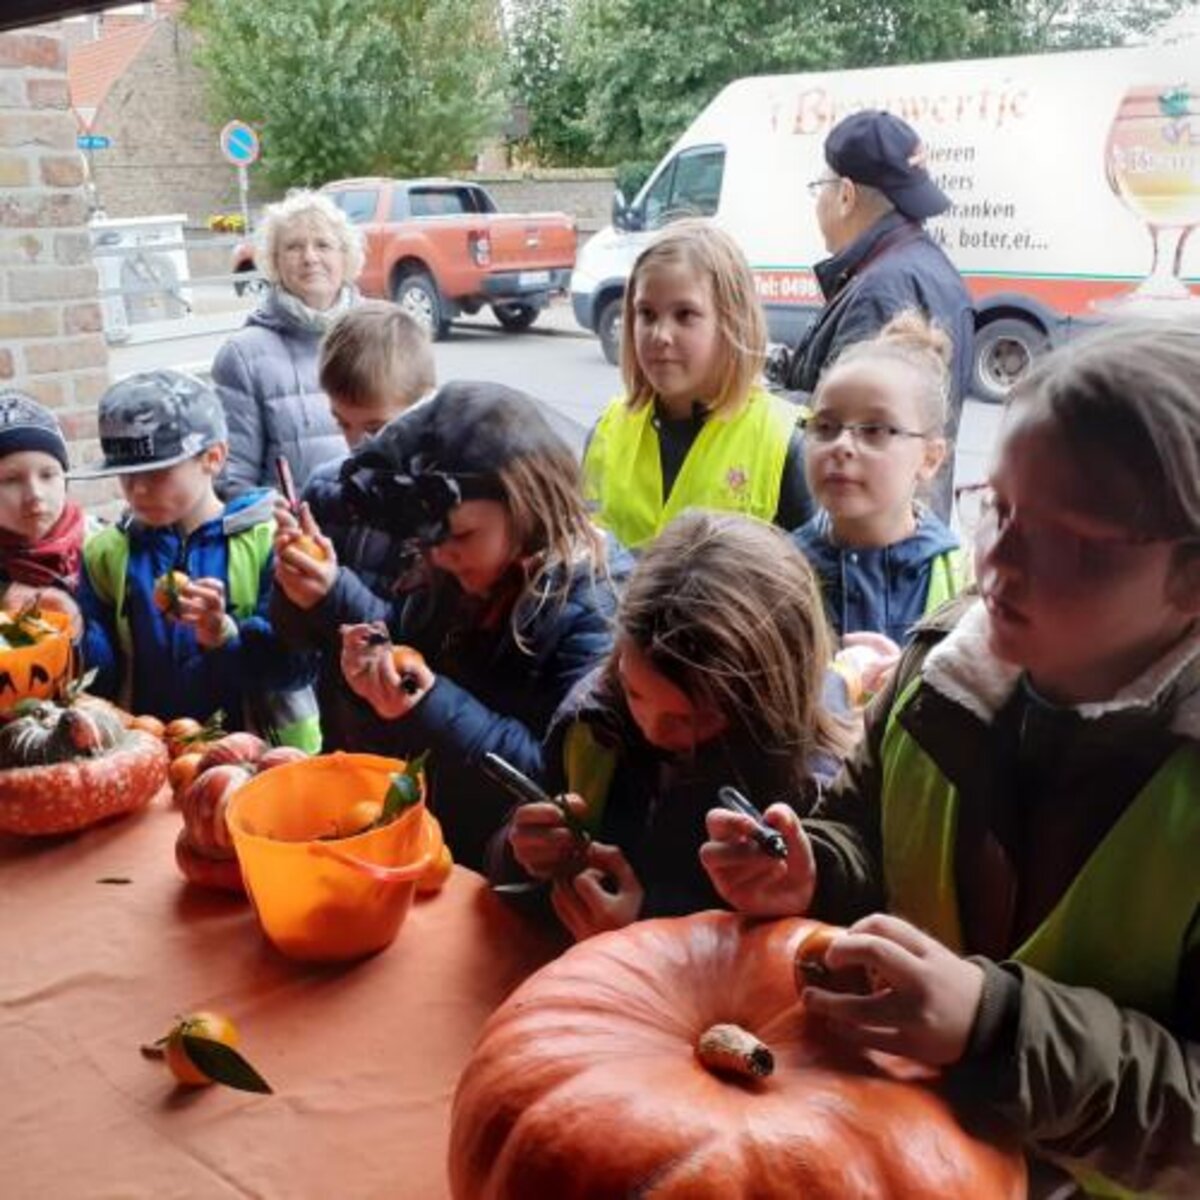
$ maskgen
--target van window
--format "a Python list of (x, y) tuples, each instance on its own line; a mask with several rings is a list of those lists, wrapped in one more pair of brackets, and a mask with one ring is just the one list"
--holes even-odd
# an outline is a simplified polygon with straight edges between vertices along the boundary
[(370, 222), (374, 218), (378, 201), (378, 189), (346, 189), (332, 191), (327, 193), (335, 205), (341, 209), (351, 223), (360, 224)]
[(663, 170), (647, 192), (644, 199), (645, 229), (658, 228), (672, 220), (688, 216), (713, 216), (718, 208), (724, 169), (725, 151), (723, 147), (703, 147), (682, 152)]

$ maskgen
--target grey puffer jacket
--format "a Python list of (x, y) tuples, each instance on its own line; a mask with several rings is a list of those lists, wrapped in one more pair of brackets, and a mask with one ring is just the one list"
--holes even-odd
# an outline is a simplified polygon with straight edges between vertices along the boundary
[(347, 445), (333, 418), (326, 395), (320, 389), (318, 381), (319, 332), (300, 326), (279, 304), (274, 289), (256, 311), (247, 318), (246, 325), (227, 340), (215, 356), (211, 375), (223, 402), (229, 431), (229, 457), (217, 488), (226, 500), (256, 487), (275, 486), (274, 461), (279, 454), (286, 455), (298, 490), (302, 490), (312, 470), (322, 462), (345, 455)]

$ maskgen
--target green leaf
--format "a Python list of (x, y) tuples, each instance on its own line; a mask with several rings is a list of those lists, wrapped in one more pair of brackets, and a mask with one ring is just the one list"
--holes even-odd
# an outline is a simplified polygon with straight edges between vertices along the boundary
[(381, 813), (376, 823), (378, 827), (384, 825), (395, 819), (402, 812), (418, 803), (421, 798), (420, 779), (430, 752), (426, 751), (407, 762), (403, 773), (395, 773), (391, 777)]
[(246, 1059), (234, 1049), (222, 1042), (188, 1033), (182, 1033), (181, 1039), (184, 1052), (198, 1070), (216, 1082), (240, 1090), (262, 1094), (272, 1094), (272, 1088)]

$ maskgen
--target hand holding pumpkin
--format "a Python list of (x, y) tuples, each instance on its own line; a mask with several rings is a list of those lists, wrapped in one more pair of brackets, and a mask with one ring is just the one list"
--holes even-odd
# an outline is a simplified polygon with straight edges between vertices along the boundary
[(719, 895), (736, 910), (755, 916), (775, 917), (804, 915), (811, 904), (816, 885), (816, 864), (810, 843), (795, 812), (786, 804), (776, 803), (765, 811), (764, 822), (784, 835), (788, 849), (787, 858), (777, 858), (765, 853), (753, 838), (754, 823), (748, 816), (721, 808), (711, 809), (706, 816), (706, 827), (710, 839), (700, 849), (701, 862)]
[[(527, 874), (536, 879), (547, 879), (570, 873), (581, 865), (580, 839), (568, 828), (562, 811), (556, 804), (542, 803), (520, 804), (514, 811), (509, 831), (509, 838), (514, 857)], [(581, 820), (586, 816), (586, 802), (578, 795), (570, 794), (562, 799)]]
[(866, 970), (876, 985), (871, 995), (838, 994), (818, 987), (808, 986), (803, 993), (808, 1012), (826, 1019), (837, 1036), (853, 1045), (900, 1055), (934, 1067), (957, 1063), (965, 1051), (982, 996), (983, 969), (957, 955), (929, 935), (897, 917), (877, 914), (864, 918), (833, 939), (825, 953), (825, 963), (834, 972), (857, 966)]
[(644, 889), (622, 851), (616, 846), (593, 842), (587, 847), (585, 868), (573, 877), (558, 880), (553, 886), (551, 898), (555, 913), (578, 942), (599, 933), (622, 928), (637, 920), (644, 900)]
[(369, 624), (342, 626), (341, 669), (350, 689), (368, 703), (380, 717), (391, 720), (403, 718), (415, 708), (434, 685), (436, 678), (420, 653), (407, 647), (393, 647), (385, 627), (380, 621)]
[(298, 517), (282, 502), (275, 507), (276, 532), (274, 540), (275, 564), (275, 579), (283, 593), (298, 608), (307, 611), (319, 604), (333, 587), (339, 568), (332, 543), (323, 535), (306, 503), (301, 503)]

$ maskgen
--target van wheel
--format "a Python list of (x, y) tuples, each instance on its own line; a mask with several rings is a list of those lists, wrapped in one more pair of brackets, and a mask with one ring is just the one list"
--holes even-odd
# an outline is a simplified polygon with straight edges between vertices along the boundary
[(988, 403), (1002, 403), (1014, 385), (1029, 369), (1034, 359), (1049, 347), (1049, 339), (1042, 329), (1031, 322), (1015, 318), (1000, 318), (986, 324), (975, 336), (971, 394)]
[(512, 332), (520, 332), (528, 329), (534, 324), (540, 313), (540, 309), (530, 305), (516, 303), (507, 303), (492, 305), (493, 313), (500, 325), (506, 330)]
[(437, 286), (430, 276), (423, 272), (415, 272), (401, 278), (395, 287), (393, 298), (397, 305), (429, 332), (431, 338), (436, 341), (445, 337), (449, 330), (449, 323)]
[(619, 295), (603, 303), (598, 317), (596, 329), (604, 356), (610, 364), (619, 365), (622, 322), (623, 297)]

